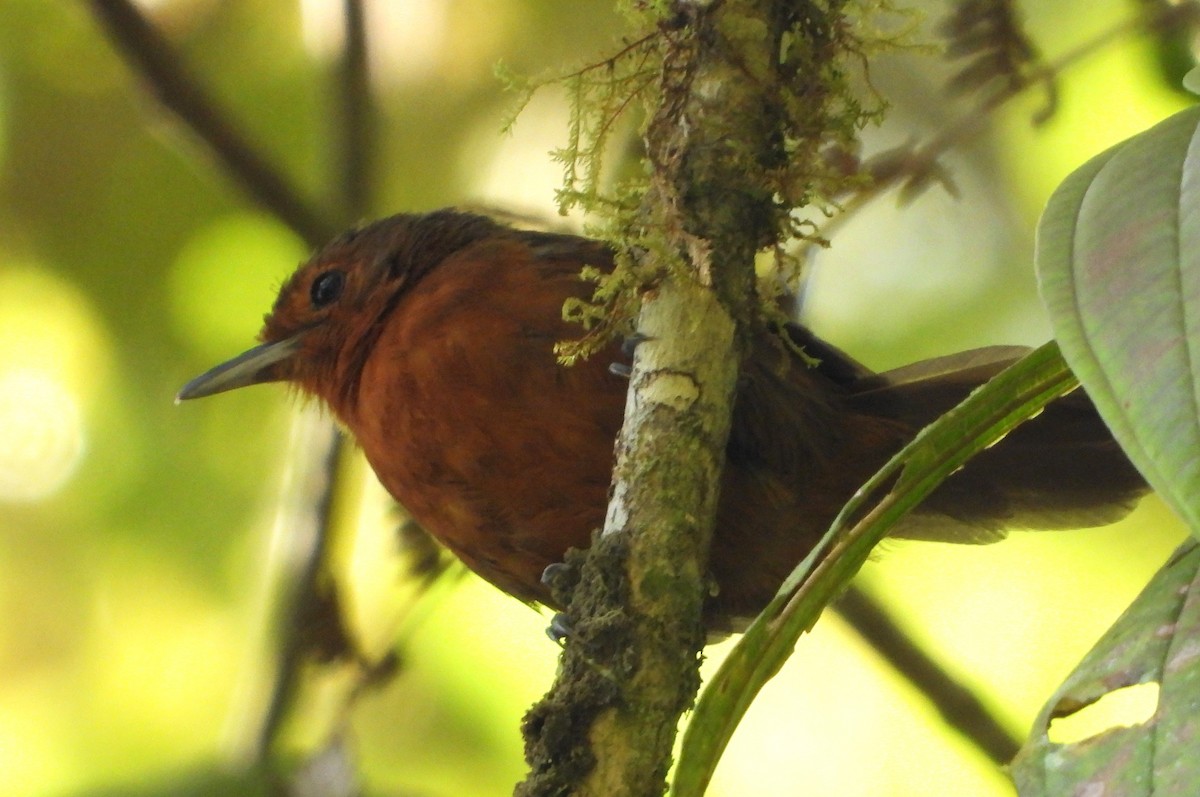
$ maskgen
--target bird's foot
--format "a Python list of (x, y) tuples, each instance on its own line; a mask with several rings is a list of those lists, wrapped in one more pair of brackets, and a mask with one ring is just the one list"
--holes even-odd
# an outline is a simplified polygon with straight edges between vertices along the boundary
[(562, 612), (556, 612), (552, 617), (548, 626), (545, 630), (546, 634), (550, 639), (561, 647), (565, 647), (566, 639), (571, 636), (573, 630), (569, 616)]
[[(579, 566), (586, 552), (576, 549), (569, 549), (565, 556), (566, 561), (553, 563), (545, 567), (541, 576), (541, 582), (549, 591), (552, 604), (567, 607), (570, 603), (571, 597), (580, 578)], [(570, 616), (563, 612), (556, 612), (546, 630), (547, 636), (561, 646), (572, 633), (573, 628)]]
[(549, 591), (554, 602), (564, 606), (569, 602), (570, 596), (579, 580), (579, 568), (569, 562), (555, 562), (545, 567), (541, 576), (541, 582)]
[[(627, 359), (632, 359), (638, 345), (651, 339), (650, 336), (636, 331), (623, 339), (621, 346), (621, 352)], [(627, 379), (631, 377), (632, 370), (629, 364), (621, 362), (614, 362), (609, 364), (608, 371), (616, 376)]]

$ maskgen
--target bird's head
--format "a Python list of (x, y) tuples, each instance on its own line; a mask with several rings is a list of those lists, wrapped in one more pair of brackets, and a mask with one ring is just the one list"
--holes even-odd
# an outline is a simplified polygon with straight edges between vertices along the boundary
[(286, 380), (307, 393), (322, 398), (338, 411), (354, 401), (361, 371), (388, 316), (408, 289), (450, 254), (503, 228), (486, 218), (447, 210), (424, 215), (395, 215), (343, 234), (298, 268), (283, 285), (259, 335), (260, 344), (215, 367), (187, 383), (177, 394), (176, 401), (200, 398), (251, 385)]

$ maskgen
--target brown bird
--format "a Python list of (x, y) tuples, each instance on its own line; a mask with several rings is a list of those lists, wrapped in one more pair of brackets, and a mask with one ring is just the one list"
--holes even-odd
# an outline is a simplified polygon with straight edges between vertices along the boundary
[[(602, 243), (575, 236), (515, 230), (480, 216), (445, 210), (423, 215), (396, 215), (344, 234), (319, 252), (284, 284), (260, 335), (262, 344), (198, 377), (183, 388), (178, 399), (191, 399), (262, 382), (287, 381), (325, 402), (357, 440), (383, 486), (433, 535), (481, 576), (519, 599), (553, 604), (540, 576), (571, 547), (583, 548), (603, 522), (615, 437), (621, 424), (628, 382), (608, 367), (623, 356), (617, 346), (569, 368), (556, 363), (553, 345), (581, 334), (561, 317), (564, 299), (590, 295), (578, 272), (586, 265), (610, 269), (613, 253)], [(727, 628), (761, 608), (824, 532), (841, 506), (895, 451), (974, 388), (1025, 352), (1019, 347), (994, 347), (938, 358), (877, 375), (797, 324), (782, 330), (820, 362), (808, 368), (772, 330), (761, 331), (742, 365), (710, 563), (717, 590), (706, 609), (710, 627)], [(973, 543), (999, 540), (1005, 528), (1068, 528), (1108, 523), (1122, 516), (1148, 488), (1112, 438), (1082, 390), (1059, 400), (952, 476), (897, 528), (893, 536)]]

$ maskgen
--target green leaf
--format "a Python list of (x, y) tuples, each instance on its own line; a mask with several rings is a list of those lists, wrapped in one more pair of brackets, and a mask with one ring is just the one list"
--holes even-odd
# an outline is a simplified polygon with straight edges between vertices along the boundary
[(1006, 369), (926, 429), (896, 455), (845, 506), (819, 544), (784, 583), (776, 597), (753, 622), (705, 688), (685, 733), (672, 790), (674, 797), (698, 797), (704, 793), (723, 750), (756, 694), (789, 657), (800, 635), (812, 627), (826, 605), (841, 591), (894, 524), (975, 454), (999, 440), (1021, 422), (1037, 413), (1046, 403), (1079, 385), (1051, 342)]
[[(1030, 738), (1011, 767), (1021, 797), (1052, 797), (1078, 794), (1117, 795), (1121, 797), (1194, 795), (1200, 779), (1200, 756), (1195, 754), (1200, 737), (1200, 594), (1200, 548), (1192, 541), (1179, 550), (1081, 663), (1042, 710)], [(1072, 716), (1112, 694), (1139, 684), (1158, 684), (1157, 705), (1151, 705), (1145, 720), (1130, 727), (1113, 727), (1071, 744), (1051, 742), (1052, 720)]]
[(1184, 76), (1182, 82), (1184, 88), (1194, 94), (1200, 94), (1200, 67), (1192, 67)]
[(1180, 113), (1091, 160), (1068, 178), (1050, 199), (1038, 228), (1037, 265), (1040, 288), (1063, 353), (1133, 463), (1195, 533), (1200, 533), (1200, 382), (1200, 187), (1200, 145), (1196, 136), (1199, 106)]

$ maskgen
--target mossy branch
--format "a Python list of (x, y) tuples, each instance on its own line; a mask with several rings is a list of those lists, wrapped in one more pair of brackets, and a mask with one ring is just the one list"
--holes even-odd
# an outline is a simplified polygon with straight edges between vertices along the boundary
[[(525, 726), (530, 774), (517, 794), (655, 795), (663, 792), (678, 718), (695, 697), (704, 628), (705, 578), (740, 354), (766, 318), (754, 268), (757, 253), (773, 250), (798, 229), (791, 215), (796, 207), (834, 189), (820, 155), (829, 142), (849, 142), (873, 116), (857, 98), (842, 64), (853, 63), (864, 45), (854, 37), (843, 3), (798, 3), (779, 0), (724, 0), (707, 4), (678, 3), (641, 12), (645, 33), (624, 46), (621, 58), (575, 72), (565, 83), (579, 102), (593, 97), (595, 104), (577, 107), (564, 152), (566, 198), (591, 212), (621, 254), (613, 275), (588, 274), (598, 283), (594, 302), (569, 304), (566, 314), (593, 326), (581, 344), (559, 350), (567, 358), (585, 353), (636, 313), (636, 328), (645, 340), (637, 349), (606, 526), (578, 567), (579, 577), (567, 603), (571, 632), (555, 687), (528, 715)], [(599, 159), (617, 120), (643, 93), (653, 98), (643, 128), (648, 169), (604, 193)], [(643, 76), (652, 61), (656, 77), (650, 86)], [(618, 79), (594, 79), (606, 71)]]
[[(596, 278), (597, 288), (589, 309), (573, 303), (566, 317), (585, 322), (589, 331), (581, 340), (565, 341), (558, 349), (565, 363), (591, 355), (629, 329), (638, 308), (637, 294), (686, 261), (665, 231), (670, 220), (646, 218), (642, 210), (652, 198), (655, 155), (647, 152), (650, 168), (618, 170), (609, 167), (613, 152), (629, 152), (629, 142), (640, 134), (642, 144), (655, 138), (648, 126), (672, 98), (686, 94), (689, 76), (689, 43), (694, 41), (697, 14), (724, 14), (725, 1), (707, 4), (629, 1), (621, 5), (635, 33), (623, 40), (609, 56), (556, 73), (523, 79), (502, 66), (496, 71), (517, 96), (510, 123), (538, 89), (554, 86), (568, 93), (571, 111), (565, 144), (551, 154), (563, 166), (563, 183), (556, 196), (562, 213), (577, 207), (587, 213), (589, 234), (614, 242), (617, 249), (636, 255), (620, 258), (615, 272)], [(758, 250), (774, 251), (784, 275), (751, 292), (761, 300), (746, 303), (745, 312), (760, 321), (780, 321), (775, 302), (778, 284), (794, 284), (802, 270), (789, 241), (823, 242), (815, 225), (793, 211), (813, 204), (833, 215), (833, 198), (848, 194), (866, 179), (861, 173), (845, 169), (842, 153), (855, 150), (862, 128), (881, 119), (885, 105), (870, 85), (867, 54), (906, 45), (917, 19), (914, 13), (877, 0), (846, 2), (794, 2), (778, 14), (786, 20), (761, 65), (752, 69), (746, 59), (732, 64), (748, 81), (759, 81), (763, 106), (745, 109), (769, 128), (774, 139), (770, 158), (733, 156), (728, 174), (739, 173), (741, 185), (721, 189), (752, 192), (768, 199), (769, 213), (755, 243)]]

